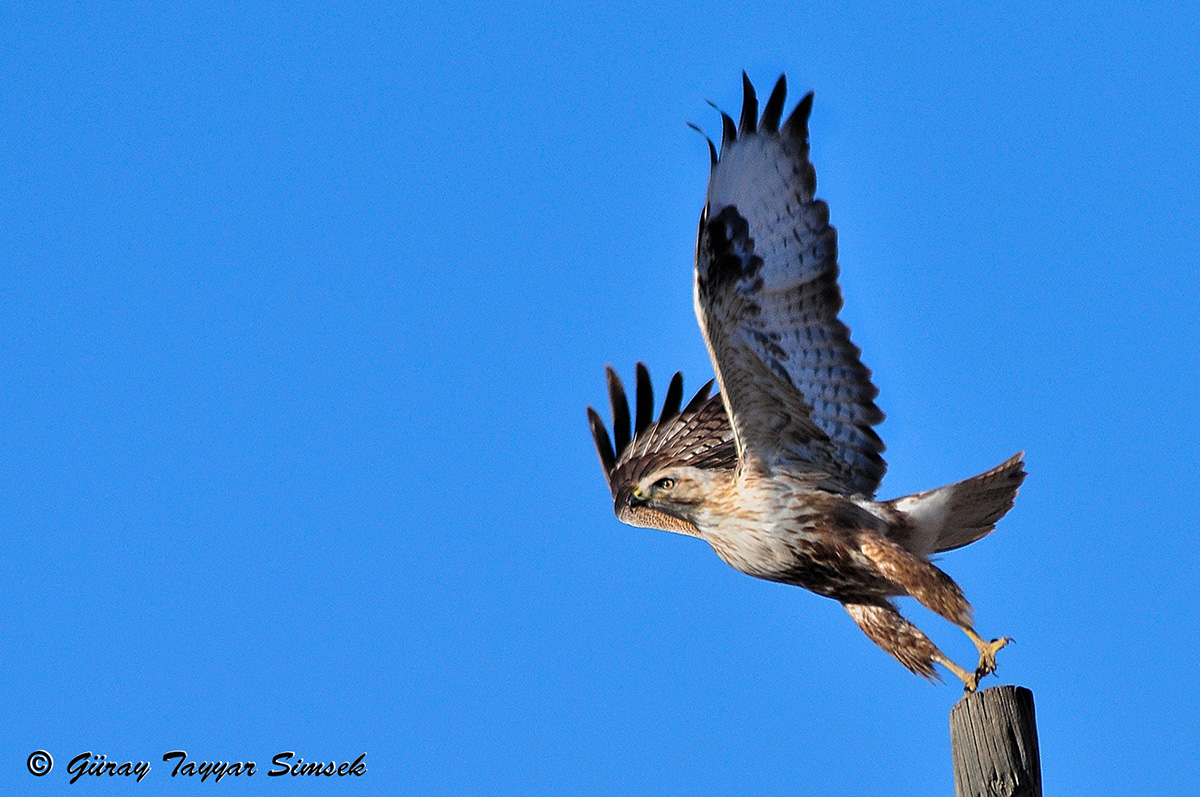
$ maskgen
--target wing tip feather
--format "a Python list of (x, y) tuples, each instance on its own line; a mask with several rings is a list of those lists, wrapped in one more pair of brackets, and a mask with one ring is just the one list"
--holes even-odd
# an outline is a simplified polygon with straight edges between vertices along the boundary
[(737, 129), (732, 117), (723, 111), (721, 111), (723, 129), (721, 150), (724, 152), (730, 144), (737, 140)]
[(710, 168), (715, 168), (719, 159), (717, 149), (713, 141), (704, 131), (700, 126), (688, 121), (687, 126), (697, 132), (704, 137), (708, 147), (710, 156)]
[(795, 139), (805, 144), (808, 142), (808, 123), (811, 113), (814, 96), (814, 91), (809, 91), (800, 101), (789, 116), (782, 129), (782, 134)]
[(606, 365), (607, 384), (613, 417), (613, 438), (614, 450), (619, 458), (621, 453), (629, 444), (632, 438), (630, 413), (628, 401), (623, 385), (618, 374), (611, 365)]
[(604, 423), (598, 412), (593, 407), (587, 406), (587, 413), (593, 437), (607, 481), (616, 464), (616, 455)]
[(774, 87), (769, 97), (759, 124), (759, 128), (764, 131), (777, 132), (786, 96), (786, 74), (781, 74)]
[(672, 419), (680, 414), (680, 410), (683, 391), (683, 380), (682, 373), (677, 370), (670, 381), (659, 418), (658, 423), (663, 423)]
[(684, 409), (683, 413), (691, 413), (696, 411), (709, 397), (710, 392), (715, 381), (711, 379), (700, 387)]
[(639, 360), (635, 365), (636, 383), (635, 393), (636, 409), (634, 432), (635, 436), (639, 435), (654, 422), (653, 411), (653, 390), (647, 366)]
[(742, 73), (743, 89), (743, 103), (738, 128), (738, 135), (750, 135), (756, 133), (758, 104), (755, 90), (744, 69)]

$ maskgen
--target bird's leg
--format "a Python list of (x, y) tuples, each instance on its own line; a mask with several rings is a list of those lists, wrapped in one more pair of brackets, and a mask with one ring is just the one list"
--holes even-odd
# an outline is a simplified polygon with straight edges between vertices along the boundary
[(950, 577), (929, 561), (904, 549), (894, 542), (874, 533), (863, 533), (858, 541), (859, 548), (882, 577), (914, 598), (922, 605), (958, 626), (966, 628), (972, 625), (972, 610), (960, 588)]
[(869, 638), (911, 671), (930, 680), (940, 680), (933, 666), (935, 662), (942, 665), (962, 681), (966, 692), (972, 692), (976, 688), (980, 676), (967, 671), (957, 665), (941, 652), (928, 637), (902, 616), (890, 601), (881, 599), (863, 603), (843, 603), (850, 615)]
[(941, 653), (928, 637), (899, 614), (898, 610), (890, 601), (881, 599), (870, 602), (858, 603), (844, 602), (843, 606), (863, 632), (875, 643), (911, 671), (930, 680), (940, 680), (933, 666), (934, 661)]
[(924, 606), (957, 625), (970, 637), (979, 652), (980, 658), (974, 674), (968, 674), (938, 651), (936, 656), (930, 655), (931, 660), (943, 665), (961, 679), (967, 692), (974, 691), (980, 679), (996, 670), (995, 653), (1010, 641), (1006, 637), (987, 643), (974, 631), (971, 608), (957, 584), (946, 574), (930, 562), (905, 550), (892, 541), (875, 534), (864, 533), (858, 540), (860, 549), (884, 578), (902, 588)]
[(982, 676), (980, 674), (978, 669), (972, 674), (960, 667), (939, 651), (932, 658), (932, 659), (949, 670), (964, 683), (964, 693), (970, 694), (975, 691)]
[(975, 673), (976, 679), (978, 680), (995, 671), (997, 666), (995, 654), (1012, 640), (1006, 636), (987, 642), (981, 638), (971, 626), (962, 626), (963, 630), (977, 648), (980, 658)]

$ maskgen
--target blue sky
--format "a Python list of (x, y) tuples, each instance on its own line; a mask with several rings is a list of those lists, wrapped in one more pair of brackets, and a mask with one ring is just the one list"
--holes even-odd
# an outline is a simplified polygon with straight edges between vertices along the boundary
[[(1200, 296), (1200, 14), (1195, 9), (1060, 3), (983, 8), (835, 3), (558, 6), (553, 4), (423, 5), (6, 4), (0, 29), (0, 513), (1, 789), (7, 793), (178, 793), (162, 754), (181, 748), (195, 761), (256, 760), (260, 775), (221, 781), (228, 793), (581, 794), (950, 794), (948, 714), (960, 690), (918, 680), (872, 645), (831, 600), (736, 574), (699, 541), (618, 524), (584, 421), (584, 405), (604, 406), (603, 366), (646, 362), (660, 384), (677, 368), (694, 388), (712, 375), (691, 308), (691, 260), (709, 160), (689, 121), (720, 131), (708, 99), (736, 113), (743, 68), (763, 92), (786, 70), (794, 100), (816, 90), (811, 132), (819, 189), (839, 230), (846, 320), (879, 386), (889, 469), (880, 496), (897, 496), (974, 475), (1024, 448), (1030, 475), (1013, 511), (993, 536), (940, 561), (974, 602), (981, 632), (1018, 640), (1001, 654), (1000, 680), (1034, 690), (1047, 793), (1187, 793), (1200, 763), (1195, 485)], [(265, 778), (272, 756), (287, 749), (308, 760), (367, 760), (368, 774), (333, 784)], [(153, 766), (142, 784), (95, 778), (68, 787), (67, 761), (87, 751)], [(910, 603), (904, 609), (956, 659), (971, 658), (962, 634)], [(24, 761), (37, 748), (54, 754), (55, 770), (35, 780)]]

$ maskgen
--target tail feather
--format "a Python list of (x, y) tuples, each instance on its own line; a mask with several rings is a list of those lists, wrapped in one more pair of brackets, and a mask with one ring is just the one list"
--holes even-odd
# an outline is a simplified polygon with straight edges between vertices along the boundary
[(1004, 463), (980, 475), (946, 486), (889, 501), (887, 505), (906, 519), (896, 541), (912, 552), (925, 555), (953, 550), (978, 540), (992, 532), (997, 522), (1012, 508), (1016, 494), (1026, 475), (1023, 460), (1024, 452), (1020, 452)]

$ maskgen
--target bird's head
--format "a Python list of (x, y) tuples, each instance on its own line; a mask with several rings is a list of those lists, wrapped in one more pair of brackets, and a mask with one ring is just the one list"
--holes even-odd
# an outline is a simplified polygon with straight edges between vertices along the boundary
[(630, 508), (645, 507), (694, 523), (696, 511), (710, 495), (713, 488), (711, 474), (699, 468), (677, 466), (659, 470), (640, 480), (629, 495), (628, 504)]

